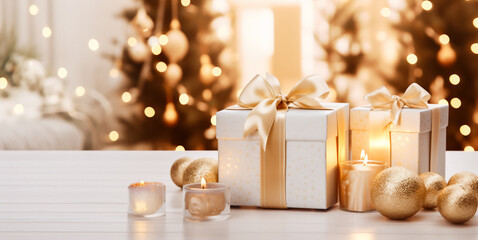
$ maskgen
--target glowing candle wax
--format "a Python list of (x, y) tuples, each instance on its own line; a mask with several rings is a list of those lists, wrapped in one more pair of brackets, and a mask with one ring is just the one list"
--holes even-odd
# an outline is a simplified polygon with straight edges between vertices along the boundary
[(158, 182), (147, 182), (141, 181), (140, 183), (136, 183), (132, 184), (128, 187), (129, 191), (129, 213), (134, 215), (141, 216), (159, 216), (165, 214), (165, 205), (164, 205), (166, 197), (165, 188), (167, 187), (163, 184)]
[(361, 160), (344, 161), (339, 164), (340, 178), (340, 206), (343, 210), (361, 212), (375, 209), (372, 202), (370, 190), (374, 177), (381, 171), (386, 168), (386, 163), (370, 160), (362, 149)]
[(215, 183), (207, 183), (203, 177), (200, 184), (190, 184), (183, 186), (185, 206), (184, 211), (184, 219), (192, 221), (208, 221), (223, 220), (229, 218), (230, 206), (229, 188), (225, 184)]

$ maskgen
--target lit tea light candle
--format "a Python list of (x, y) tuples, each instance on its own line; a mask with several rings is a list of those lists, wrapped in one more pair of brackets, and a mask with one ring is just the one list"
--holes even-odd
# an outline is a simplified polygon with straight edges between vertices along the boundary
[(387, 167), (385, 162), (369, 160), (363, 149), (361, 155), (361, 160), (354, 160), (341, 162), (339, 165), (340, 177), (340, 206), (343, 210), (360, 212), (374, 210), (373, 202), (372, 202), (370, 190), (374, 177), (381, 171)]
[(230, 203), (229, 188), (227, 185), (218, 183), (207, 183), (203, 177), (200, 184), (198, 183), (190, 184), (183, 186), (184, 199), (185, 203), (184, 214), (184, 219), (192, 221), (210, 221), (223, 220), (229, 218), (230, 208)]
[(133, 215), (150, 217), (163, 215), (165, 212), (165, 191), (166, 187), (163, 183), (155, 182), (148, 182), (140, 181), (142, 182), (132, 184), (128, 187), (129, 191), (129, 208), (128, 212)]

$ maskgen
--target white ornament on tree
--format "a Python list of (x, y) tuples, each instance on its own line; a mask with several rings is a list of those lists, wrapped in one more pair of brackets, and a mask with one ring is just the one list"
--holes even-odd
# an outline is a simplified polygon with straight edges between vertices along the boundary
[(150, 17), (148, 15), (144, 7), (141, 7), (138, 11), (136, 15), (132, 20), (132, 24), (136, 29), (142, 36), (146, 37), (150, 36), (154, 27), (154, 23)]
[(164, 77), (168, 85), (172, 87), (176, 86), (179, 81), (181, 80), (182, 76), (182, 71), (181, 67), (177, 64), (176, 63), (172, 63), (168, 65), (167, 69), (164, 73)]
[(141, 62), (145, 61), (145, 60), (148, 55), (150, 51), (150, 50), (146, 45), (146, 44), (141, 41), (139, 41), (133, 46), (128, 47), (128, 51), (129, 55), (133, 60), (134, 61), (138, 63)]
[[(166, 55), (170, 61), (171, 62), (177, 62), (183, 59), (187, 53), (189, 45), (188, 40), (185, 34), (181, 31), (179, 27), (175, 28), (173, 28), (169, 31), (166, 34), (166, 35), (168, 39), (168, 43), (164, 46), (163, 45), (163, 50)], [(174, 26), (174, 24), (170, 25)]]

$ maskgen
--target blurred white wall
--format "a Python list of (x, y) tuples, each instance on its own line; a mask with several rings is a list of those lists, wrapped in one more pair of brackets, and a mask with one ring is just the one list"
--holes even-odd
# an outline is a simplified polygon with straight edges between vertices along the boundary
[[(113, 66), (112, 62), (101, 55), (105, 53), (119, 55), (130, 30), (125, 20), (119, 17), (121, 11), (137, 3), (131, 0), (12, 0), (0, 0), (0, 27), (13, 28), (17, 31), (19, 45), (25, 47), (33, 47), (38, 54), (40, 59), (48, 70), (49, 75), (56, 75), (58, 68), (63, 67), (68, 70), (67, 85), (70, 91), (80, 85), (90, 88), (94, 88), (104, 93), (108, 93), (113, 87), (118, 85), (119, 80), (110, 78), (109, 73)], [(91, 51), (88, 46), (89, 39), (96, 39), (99, 43), (99, 50)], [(44, 27), (50, 27), (52, 36), (45, 38), (42, 33)], [(38, 12), (35, 16), (30, 13), (30, 7), (33, 5), (37, 6)], [(116, 46), (112, 44), (113, 39), (118, 39), (120, 45)]]

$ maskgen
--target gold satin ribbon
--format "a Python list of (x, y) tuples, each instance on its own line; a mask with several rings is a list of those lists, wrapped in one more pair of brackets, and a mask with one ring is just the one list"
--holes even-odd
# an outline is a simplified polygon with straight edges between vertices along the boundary
[(329, 90), (327, 84), (316, 75), (309, 76), (304, 78), (297, 83), (285, 97), (282, 93), (278, 79), (267, 72), (266, 79), (257, 74), (246, 86), (239, 97), (238, 105), (248, 109), (252, 109), (247, 117), (244, 128), (244, 135), (245, 137), (257, 130), (259, 134), (262, 149), (261, 158), (261, 203), (262, 207), (278, 208), (287, 208), (286, 198), (285, 181), (286, 171), (285, 116), (290, 104), (293, 104), (299, 108), (312, 109), (328, 109), (321, 105), (316, 97), (327, 97)]
[[(391, 95), (387, 89), (388, 88), (383, 87), (369, 94), (364, 97), (371, 105), (373, 109), (382, 110), (391, 110), (387, 117), (383, 112), (376, 111), (371, 111), (369, 117), (369, 155), (371, 159), (387, 162), (391, 167), (390, 134), (390, 123), (399, 124), (399, 122), (401, 111), (404, 106), (411, 108), (427, 109), (428, 107), (427, 103), (431, 96), (427, 91), (417, 84), (413, 82), (401, 97), (396, 95)], [(434, 126), (432, 123), (432, 144), (438, 141), (435, 138), (438, 137)], [(432, 146), (432, 150), (437, 148)]]

